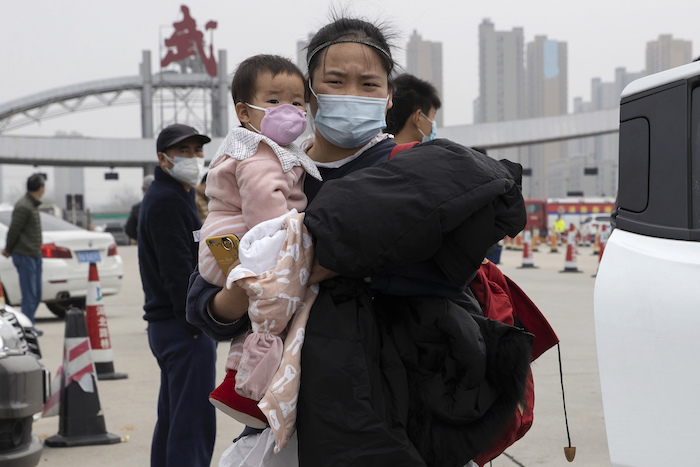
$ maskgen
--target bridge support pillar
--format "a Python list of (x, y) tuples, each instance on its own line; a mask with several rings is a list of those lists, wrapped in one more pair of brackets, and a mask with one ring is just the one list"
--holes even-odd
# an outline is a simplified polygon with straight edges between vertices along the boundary
[(228, 93), (229, 85), (227, 73), (227, 57), (226, 50), (219, 50), (217, 85), (212, 91), (212, 137), (225, 137), (228, 132), (228, 104), (229, 100)]
[(145, 49), (142, 53), (142, 62), (140, 68), (140, 72), (143, 85), (141, 95), (141, 116), (142, 138), (146, 139), (150, 139), (154, 137), (153, 128), (153, 99), (152, 84), (151, 61), (151, 52)]

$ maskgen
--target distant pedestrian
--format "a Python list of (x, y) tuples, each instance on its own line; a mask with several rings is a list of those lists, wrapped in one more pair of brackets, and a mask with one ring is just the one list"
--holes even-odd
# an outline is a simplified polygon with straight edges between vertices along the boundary
[(558, 243), (562, 243), (564, 234), (566, 231), (566, 224), (560, 214), (554, 224), (554, 230), (556, 234), (558, 239)]
[[(137, 226), (139, 213), (141, 203), (140, 201), (133, 205), (131, 209), (130, 214), (127, 220), (124, 228), (125, 232), (132, 241), (136, 243), (138, 230)], [(145, 194), (148, 188), (154, 179), (154, 176), (149, 174), (144, 177), (142, 185), (142, 195)]]
[[(38, 208), (45, 190), (45, 181), (43, 176), (39, 174), (34, 174), (27, 179), (27, 192), (15, 205), (10, 226), (7, 235), (5, 246), (1, 253), (6, 257), (11, 257), (19, 276), (21, 296), (21, 310), (34, 324), (36, 310), (42, 298), (42, 256), (41, 252), (42, 234), (40, 215)], [(37, 330), (37, 334), (41, 336), (42, 332)]]
[(392, 99), (394, 104), (387, 112), (386, 118), (387, 126), (383, 131), (394, 135), (394, 143), (403, 144), (414, 142), (426, 142), (436, 139), (436, 123), (435, 116), (441, 105), (438, 91), (433, 85), (410, 74), (402, 74), (395, 78), (393, 85), (394, 90)]
[(183, 124), (174, 124), (163, 129), (157, 139), (157, 154), (159, 163), (154, 172), (155, 179), (146, 192), (140, 207), (138, 226), (138, 257), (145, 299), (144, 310), (150, 348), (161, 370), (161, 382), (158, 403), (158, 420), (155, 427), (151, 449), (151, 466), (166, 467), (208, 467), (211, 462), (216, 432), (215, 408), (209, 403), (208, 396), (215, 386), (216, 343), (195, 326), (186, 322), (185, 309), (189, 275), (197, 264), (198, 254), (198, 240), (193, 236), (202, 226), (195, 206), (193, 186), (200, 182), (204, 171), (203, 145), (210, 142), (210, 138)]

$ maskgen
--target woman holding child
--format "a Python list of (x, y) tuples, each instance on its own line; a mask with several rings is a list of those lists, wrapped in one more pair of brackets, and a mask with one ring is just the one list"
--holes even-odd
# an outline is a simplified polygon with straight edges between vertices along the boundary
[[(390, 77), (394, 67), (390, 46), (379, 28), (363, 20), (341, 17), (319, 30), (307, 49), (309, 104), (315, 128), (313, 137), (301, 147), (315, 163), (323, 181), (306, 176), (303, 189), (309, 201), (304, 222), (313, 236), (317, 256), (310, 282), (320, 286), (303, 333), (299, 395), (290, 408), (296, 413), (296, 433), (278, 454), (269, 453), (264, 465), (463, 466), (489, 446), (509, 420), (521, 398), (529, 362), (530, 335), (517, 328), (484, 318), (467, 285), (476, 273), (488, 247), (507, 234), (513, 235), (525, 226), (524, 210), (519, 188), (520, 168), (515, 164), (495, 161), (447, 140), (437, 140), (402, 152), (389, 162), (394, 143), (389, 135), (381, 133), (392, 96)], [(222, 288), (208, 283), (195, 271), (190, 280), (187, 309), (188, 319), (217, 341), (234, 338), (249, 331), (248, 296), (240, 287)], [(233, 465), (266, 434), (248, 428), (222, 458), (221, 465)]]

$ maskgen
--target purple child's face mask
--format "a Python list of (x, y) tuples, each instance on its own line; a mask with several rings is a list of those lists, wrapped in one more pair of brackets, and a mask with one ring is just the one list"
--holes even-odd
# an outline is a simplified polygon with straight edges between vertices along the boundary
[(264, 111), (265, 115), (261, 121), (260, 130), (258, 130), (249, 124), (255, 131), (271, 139), (281, 146), (285, 146), (296, 140), (305, 130), (307, 126), (306, 113), (299, 108), (289, 104), (285, 104), (273, 107), (264, 108), (245, 103), (251, 108)]

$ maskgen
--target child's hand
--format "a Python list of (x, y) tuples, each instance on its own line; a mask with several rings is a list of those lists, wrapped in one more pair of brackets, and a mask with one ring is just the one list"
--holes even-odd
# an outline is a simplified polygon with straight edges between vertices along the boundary
[(317, 258), (315, 258), (314, 263), (312, 267), (309, 279), (309, 284), (315, 284), (334, 277), (337, 277), (339, 274), (324, 267), (320, 265)]

